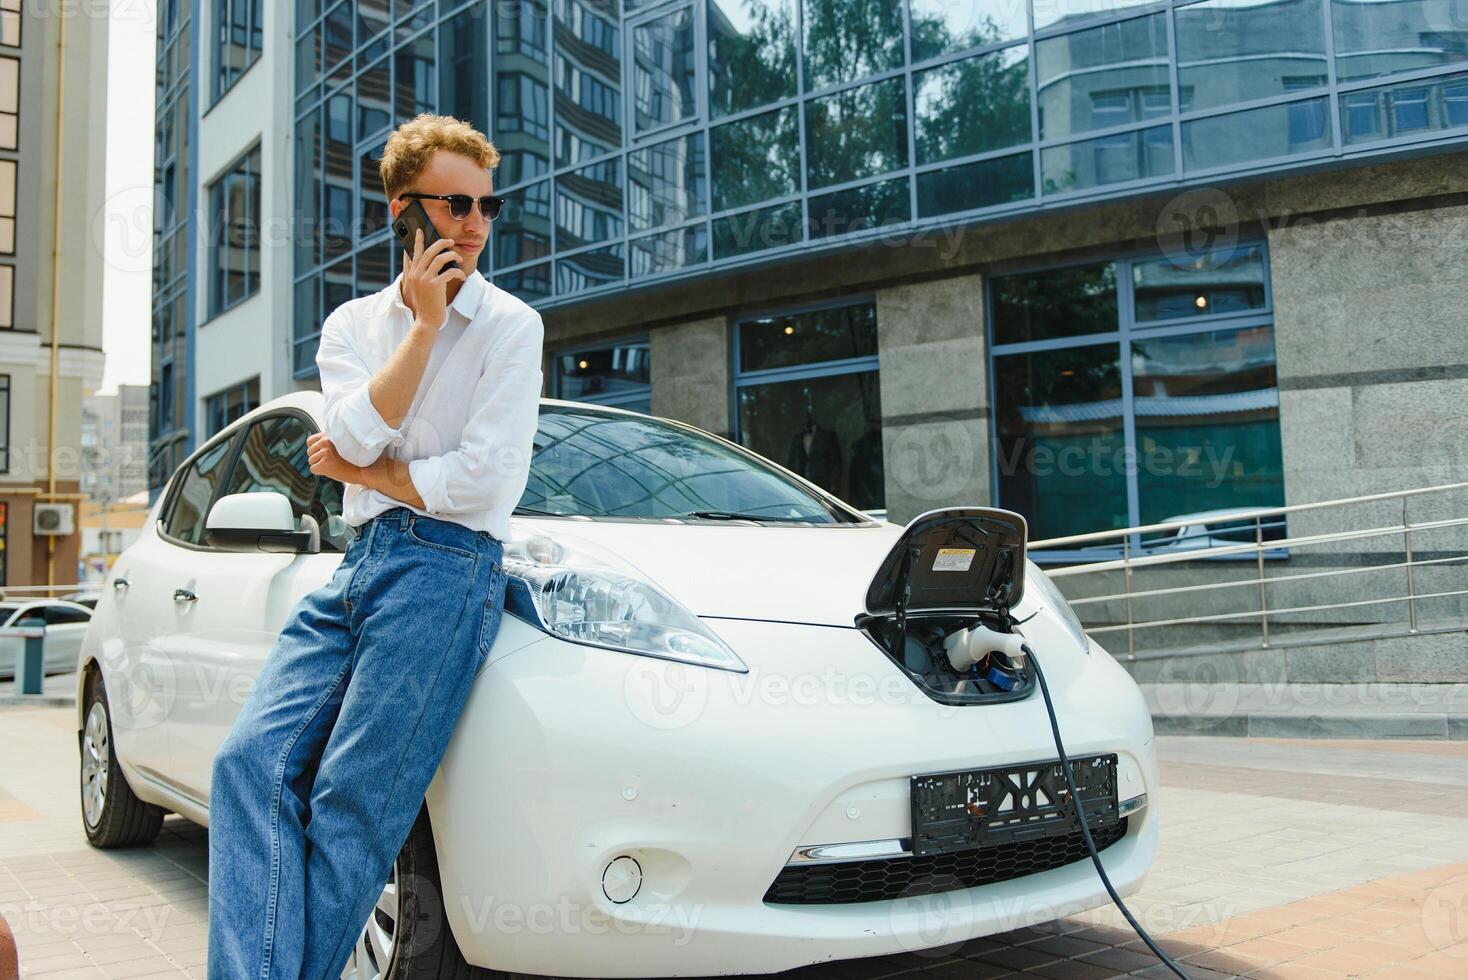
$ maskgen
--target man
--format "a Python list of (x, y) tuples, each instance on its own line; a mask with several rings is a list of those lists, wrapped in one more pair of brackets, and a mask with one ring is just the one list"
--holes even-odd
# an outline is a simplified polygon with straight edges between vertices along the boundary
[(311, 471), (346, 483), (343, 518), (359, 530), (329, 583), (304, 597), (290, 615), (214, 763), (211, 784), (208, 977), (212, 980), (323, 980), (338, 977), (405, 841), (479, 669), (498, 631), (507, 581), (501, 565), (511, 512), (525, 488), (541, 387), (542, 324), (538, 314), (473, 271), (498, 207), (489, 172), (500, 156), (485, 136), (459, 120), (423, 114), (389, 137), (380, 168), (393, 219), (413, 200), (421, 200), (441, 240), (425, 248), (418, 235), (396, 281), (383, 291), (342, 304), (324, 322), (317, 359), (325, 402), (323, 433), (310, 437)]

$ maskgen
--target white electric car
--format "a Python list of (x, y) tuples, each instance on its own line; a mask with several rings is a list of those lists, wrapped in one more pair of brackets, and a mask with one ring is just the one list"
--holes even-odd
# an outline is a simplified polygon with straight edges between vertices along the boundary
[[(77, 602), (64, 599), (0, 599), (0, 628), (6, 629), (28, 622), (41, 621), (45, 632), (43, 643), (43, 670), (45, 674), (63, 673), (75, 669), (78, 654), (92, 614), (91, 609)], [(13, 655), (22, 651), (21, 640), (11, 639), (0, 650), (0, 680), (14, 680), (18, 657)]]
[[(932, 510), (903, 527), (876, 520), (732, 442), (680, 423), (616, 409), (544, 400), (529, 481), (506, 548), (507, 612), (418, 816), (344, 976), (361, 978), (522, 973), (579, 977), (642, 977), (774, 972), (816, 962), (932, 948), (1077, 912), (1108, 900), (1079, 833), (1031, 660), (1043, 666), (1089, 825), (1112, 882), (1123, 895), (1138, 889), (1157, 851), (1156, 766), (1150, 715), (1133, 681), (1081, 628), (1062, 597), (1025, 555), (1023, 519), (977, 506)], [(353, 531), (339, 516), (341, 486), (309, 473), (305, 438), (320, 427), (322, 395), (300, 391), (256, 409), (204, 444), (175, 473), (141, 536), (114, 564), (80, 656), (77, 694), (83, 826), (97, 847), (146, 843), (168, 810), (207, 825), (212, 761), (282, 625), (301, 597), (329, 580)]]

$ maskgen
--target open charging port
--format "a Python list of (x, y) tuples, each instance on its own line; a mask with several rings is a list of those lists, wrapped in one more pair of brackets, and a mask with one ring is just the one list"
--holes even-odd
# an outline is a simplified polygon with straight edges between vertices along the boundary
[(1022, 638), (1015, 630), (1011, 610), (1023, 596), (1027, 529), (1023, 518), (1011, 512), (985, 508), (951, 508), (927, 512), (914, 519), (881, 563), (866, 595), (866, 611), (855, 623), (917, 686), (939, 703), (961, 705), (1017, 700), (1029, 696), (1035, 681), (1026, 661)]

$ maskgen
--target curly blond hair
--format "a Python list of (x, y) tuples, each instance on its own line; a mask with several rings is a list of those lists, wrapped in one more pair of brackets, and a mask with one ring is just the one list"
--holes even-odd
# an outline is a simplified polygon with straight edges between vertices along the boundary
[(467, 123), (449, 116), (424, 113), (402, 124), (388, 138), (379, 168), (387, 196), (390, 200), (409, 189), (422, 172), (435, 151), (444, 150), (465, 156), (476, 161), (487, 170), (496, 167), (501, 154), (486, 136)]

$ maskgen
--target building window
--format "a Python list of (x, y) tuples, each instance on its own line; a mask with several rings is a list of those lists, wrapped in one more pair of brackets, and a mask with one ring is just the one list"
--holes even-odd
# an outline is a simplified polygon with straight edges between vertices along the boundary
[(15, 254), (15, 231), (17, 162), (9, 160), (0, 160), (0, 253), (11, 255)]
[(7, 56), (0, 56), (0, 149), (16, 150), (18, 145), (19, 79), (20, 63), (19, 59)]
[(0, 446), (0, 472), (9, 472), (10, 411), (11, 395), (10, 375), (0, 375), (0, 438), (4, 439)]
[(257, 376), (247, 382), (233, 386), (225, 390), (209, 396), (206, 400), (206, 438), (211, 437), (258, 406), (260, 402), (259, 377)]
[(0, 0), (0, 45), (18, 48), (21, 44), (21, 18), (22, 0)]
[(650, 346), (646, 337), (593, 348), (583, 348), (558, 352), (553, 359), (552, 397), (569, 400), (616, 406), (650, 414)]
[(244, 74), (260, 57), (263, 44), (263, 5), (261, 0), (215, 0), (216, 63), (213, 84), (213, 99), (217, 102)]
[(210, 187), (211, 229), (210, 266), (212, 273), (210, 285), (210, 317), (215, 316), (231, 308), (259, 290), (259, 216), (261, 200), (260, 164), (261, 154), (258, 146), (239, 160)]
[(157, 430), (161, 432), (170, 431), (178, 427), (177, 421), (174, 417), (173, 410), (174, 378), (174, 364), (170, 362), (162, 365), (160, 374), (158, 400), (158, 423)]
[(15, 267), (10, 265), (0, 265), (0, 329), (14, 329), (14, 287)]
[(838, 306), (763, 315), (737, 323), (735, 339), (736, 437), (740, 444), (771, 459), (862, 510), (885, 508), (875, 302), (865, 300)]
[(1247, 242), (1228, 249), (1192, 254), (1149, 255), (994, 278), (989, 291), (995, 460), (999, 505), (1025, 514), (1034, 539), (1137, 526), (1230, 507), (1270, 507), (1284, 504), (1273, 322), (1264, 243)]

